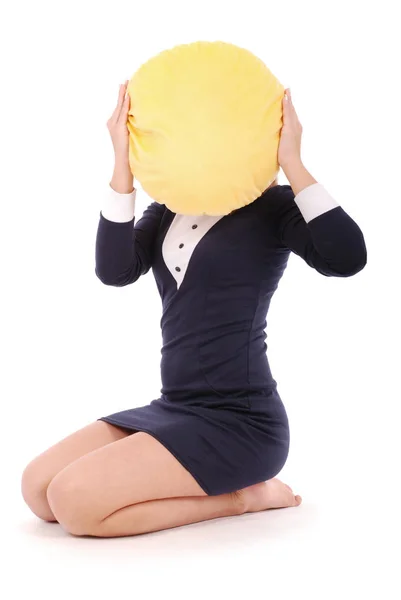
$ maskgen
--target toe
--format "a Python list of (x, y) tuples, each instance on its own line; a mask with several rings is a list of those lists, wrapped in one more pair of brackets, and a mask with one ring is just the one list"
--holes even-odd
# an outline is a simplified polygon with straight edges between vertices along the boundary
[(299, 495), (295, 495), (294, 499), (295, 503), (295, 504), (293, 505), (298, 506), (300, 505), (302, 501), (302, 497)]

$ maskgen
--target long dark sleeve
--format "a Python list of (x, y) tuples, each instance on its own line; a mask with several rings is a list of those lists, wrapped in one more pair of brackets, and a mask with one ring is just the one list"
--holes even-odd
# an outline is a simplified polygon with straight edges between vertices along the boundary
[(148, 272), (152, 265), (154, 243), (160, 222), (165, 210), (164, 205), (153, 202), (144, 212), (136, 224), (134, 216), (127, 222), (118, 222), (107, 219), (101, 212), (97, 231), (95, 249), (95, 272), (97, 276), (104, 284), (121, 287), (137, 281), (140, 276)]
[[(292, 188), (288, 185), (280, 185), (265, 192), (266, 212), (266, 218), (270, 220), (275, 235), (283, 246), (289, 249), (302, 258), (310, 266), (320, 273), (326, 276), (349, 277), (361, 271), (367, 263), (367, 251), (363, 234), (359, 226), (339, 204), (330, 208), (330, 201), (322, 201), (324, 213), (316, 209), (308, 210), (307, 205), (303, 205), (303, 215), (298, 205)], [(307, 222), (305, 215), (312, 215), (321, 212)], [(319, 191), (320, 184), (316, 184), (315, 193)]]

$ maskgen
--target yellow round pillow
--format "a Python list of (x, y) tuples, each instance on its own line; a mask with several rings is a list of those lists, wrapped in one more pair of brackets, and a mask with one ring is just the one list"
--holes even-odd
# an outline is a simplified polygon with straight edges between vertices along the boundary
[(277, 153), (282, 123), (282, 100), (285, 89), (263, 62), (249, 51), (226, 42), (196, 42), (178, 46), (160, 53), (141, 66), (129, 81), (130, 108), (128, 118), (130, 168), (148, 195), (174, 212), (189, 215), (225, 215), (254, 201), (274, 180), (278, 171)]

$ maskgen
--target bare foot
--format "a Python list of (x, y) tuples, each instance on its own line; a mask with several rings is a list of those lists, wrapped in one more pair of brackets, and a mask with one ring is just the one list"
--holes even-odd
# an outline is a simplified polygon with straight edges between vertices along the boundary
[(269, 509), (300, 506), (302, 500), (301, 496), (295, 495), (290, 487), (282, 482), (278, 478), (274, 478), (267, 481), (256, 484), (233, 493), (233, 499), (241, 512), (256, 512)]

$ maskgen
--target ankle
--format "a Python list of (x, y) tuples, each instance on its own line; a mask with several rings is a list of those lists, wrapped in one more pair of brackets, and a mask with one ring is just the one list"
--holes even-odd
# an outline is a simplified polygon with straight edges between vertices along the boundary
[(239, 490), (229, 494), (232, 507), (235, 515), (240, 515), (248, 512), (248, 506), (246, 500), (245, 494), (243, 490)]

